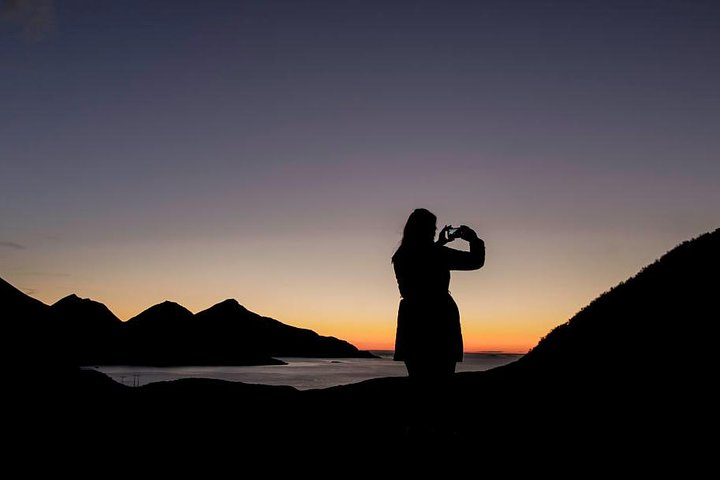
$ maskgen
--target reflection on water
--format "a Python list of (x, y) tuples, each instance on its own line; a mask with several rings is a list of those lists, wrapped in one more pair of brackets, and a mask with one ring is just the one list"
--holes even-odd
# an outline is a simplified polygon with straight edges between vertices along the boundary
[[(138, 386), (153, 382), (173, 380), (184, 378), (208, 378), (259, 384), (276, 385), (289, 385), (299, 389), (323, 388), (356, 382), (379, 377), (406, 376), (406, 371), (403, 363), (392, 361), (392, 351), (373, 351), (382, 358), (372, 359), (341, 359), (280, 357), (287, 365), (250, 366), (242, 367), (233, 366), (197, 367), (161, 367), (107, 366), (93, 367), (119, 382), (129, 386)], [(502, 354), (466, 353), (463, 362), (458, 364), (457, 372), (486, 370), (509, 363), (521, 357), (521, 354)]]

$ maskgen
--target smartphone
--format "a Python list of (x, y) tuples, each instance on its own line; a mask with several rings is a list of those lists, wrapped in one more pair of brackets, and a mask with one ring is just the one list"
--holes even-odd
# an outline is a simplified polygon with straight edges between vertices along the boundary
[(459, 232), (460, 228), (458, 227), (450, 227), (447, 231), (448, 238), (451, 238), (457, 236)]

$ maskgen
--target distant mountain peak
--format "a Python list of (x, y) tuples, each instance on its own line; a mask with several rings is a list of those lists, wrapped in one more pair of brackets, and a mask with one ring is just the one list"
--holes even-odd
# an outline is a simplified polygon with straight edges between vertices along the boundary
[(235, 299), (230, 298), (214, 305), (206, 310), (225, 310), (240, 311), (249, 312), (249, 310), (242, 305)]
[(77, 295), (73, 293), (64, 297), (57, 301), (54, 305), (60, 304), (63, 303), (77, 303), (90, 300), (91, 299), (86, 298), (82, 298)]
[(106, 305), (100, 302), (94, 300), (90, 298), (86, 298), (80, 297), (73, 293), (62, 298), (56, 302), (52, 305), (53, 307), (60, 306), (89, 306), (93, 305), (99, 307), (109, 310)]
[(148, 322), (148, 321), (152, 323), (160, 321), (176, 321), (179, 319), (186, 319), (192, 317), (192, 312), (183, 306), (175, 302), (167, 300), (152, 306), (127, 321), (128, 324), (135, 324)]
[(70, 294), (54, 303), (50, 308), (56, 318), (65, 322), (69, 322), (75, 324), (77, 328), (101, 328), (100, 325), (109, 326), (117, 326), (121, 324), (121, 320), (114, 315), (105, 304), (86, 298), (82, 298), (74, 294)]
[(190, 312), (187, 308), (175, 302), (168, 300), (166, 300), (149, 308), (148, 310), (152, 309), (173, 310), (180, 310)]
[(232, 298), (229, 298), (217, 304), (218, 305), (237, 306), (241, 306), (237, 300)]

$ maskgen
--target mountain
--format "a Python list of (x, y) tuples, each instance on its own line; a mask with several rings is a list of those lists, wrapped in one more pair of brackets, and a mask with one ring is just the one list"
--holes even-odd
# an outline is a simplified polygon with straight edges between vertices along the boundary
[(113, 363), (116, 359), (116, 353), (119, 347), (120, 335), (123, 324), (104, 304), (88, 299), (84, 299), (72, 294), (54, 303), (50, 308), (50, 313), (55, 340), (58, 345), (62, 345), (74, 364), (80, 365)]
[(177, 303), (166, 301), (146, 310), (127, 321), (125, 331), (127, 347), (124, 352), (123, 363), (133, 364), (154, 365), (255, 365), (284, 364), (283, 362), (273, 358), (267, 349), (257, 349), (252, 339), (238, 338), (231, 328), (232, 324), (205, 325), (197, 316)]
[(65, 322), (65, 328), (71, 326), (77, 330), (96, 330), (100, 331), (117, 329), (122, 325), (122, 321), (111, 312), (104, 304), (85, 298), (81, 298), (74, 294), (71, 294), (59, 300), (51, 306), (51, 311), (57, 320)]
[(195, 315), (177, 303), (167, 301), (149, 308), (126, 322), (121, 322), (104, 304), (70, 295), (49, 306), (32, 298), (0, 278), (0, 309), (8, 313), (10, 337), (18, 339), (25, 361), (48, 362), (55, 364), (81, 365), (116, 364), (166, 366), (191, 365), (257, 365), (284, 364), (276, 356), (356, 357), (371, 358), (373, 354), (359, 350), (347, 342), (331, 337), (321, 336), (310, 330), (293, 327), (249, 311), (234, 300), (227, 300)]
[(125, 332), (132, 358), (125, 358), (124, 363), (157, 365), (170, 364), (199, 365), (242, 365), (284, 363), (269, 357), (285, 356), (316, 357), (357, 357), (372, 358), (372, 353), (360, 351), (347, 342), (331, 337), (324, 337), (310, 330), (292, 327), (270, 318), (261, 316), (240, 305), (236, 300), (228, 299), (194, 315), (188, 310), (172, 301), (153, 306), (127, 322)]
[(267, 352), (272, 356), (323, 357), (354, 357), (373, 358), (372, 354), (360, 351), (348, 342), (332, 337), (321, 336), (311, 330), (289, 326), (271, 318), (261, 316), (248, 310), (232, 298), (196, 314), (195, 333), (204, 338), (210, 338), (216, 330), (226, 332), (228, 337), (237, 339), (245, 349), (256, 349)]
[(126, 322), (124, 333), (127, 346), (124, 357), (133, 356), (125, 359), (123, 363), (153, 365), (162, 365), (170, 363), (186, 363), (178, 361), (195, 350), (190, 342), (185, 339), (189, 336), (189, 323), (193, 316), (192, 312), (174, 302), (166, 301), (149, 308)]

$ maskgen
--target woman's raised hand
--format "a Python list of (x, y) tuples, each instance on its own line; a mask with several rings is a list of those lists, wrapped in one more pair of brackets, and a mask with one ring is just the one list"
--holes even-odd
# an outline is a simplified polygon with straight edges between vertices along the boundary
[(451, 227), (449, 225), (445, 225), (441, 230), (438, 235), (438, 239), (436, 243), (440, 245), (444, 245), (450, 242), (451, 241), (449, 237), (448, 232)]
[(475, 231), (471, 228), (465, 225), (461, 225), (460, 228), (459, 235), (463, 240), (470, 241), (478, 239), (478, 237)]

